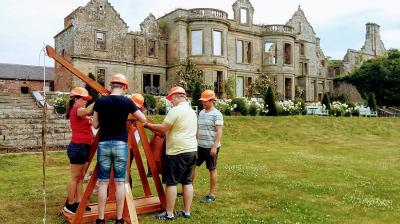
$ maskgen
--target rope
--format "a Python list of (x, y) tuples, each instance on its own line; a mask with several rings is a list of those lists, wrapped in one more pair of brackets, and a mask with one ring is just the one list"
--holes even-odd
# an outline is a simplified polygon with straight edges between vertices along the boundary
[(43, 114), (42, 135), (42, 176), (43, 174), (42, 185), (43, 194), (44, 210), (43, 223), (46, 224), (47, 214), (47, 210), (46, 189), (46, 154), (47, 154), (46, 150), (46, 146), (47, 142), (46, 143), (47, 123), (47, 112), (46, 93), (45, 89), (46, 85), (46, 76), (45, 78), (46, 72), (46, 67), (45, 60), (46, 54), (45, 47), (40, 51), (39, 56), (39, 66), (40, 64), (40, 57), (43, 51), (43, 102), (44, 100), (43, 107)]

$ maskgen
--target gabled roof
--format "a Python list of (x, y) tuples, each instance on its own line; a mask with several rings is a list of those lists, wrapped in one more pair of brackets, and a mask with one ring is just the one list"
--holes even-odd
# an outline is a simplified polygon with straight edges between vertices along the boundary
[[(14, 64), (0, 63), (0, 79), (4, 79), (13, 80), (17, 79), (20, 80), (43, 80), (43, 66), (39, 66), (25, 65)], [(54, 81), (54, 68), (52, 67), (46, 67), (46, 80), (53, 81)]]

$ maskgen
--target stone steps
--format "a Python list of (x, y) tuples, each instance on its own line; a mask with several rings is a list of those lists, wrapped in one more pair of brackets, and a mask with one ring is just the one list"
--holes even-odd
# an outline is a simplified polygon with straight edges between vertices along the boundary
[[(23, 151), (21, 148), (37, 147), (41, 147), (43, 113), (43, 109), (38, 107), (35, 101), (31, 95), (9, 94), (4, 94), (0, 94), (0, 147), (14, 147)], [(64, 115), (55, 114), (53, 110), (49, 109), (47, 112), (47, 118), (48, 126), (46, 136), (47, 134), (47, 146), (65, 146), (70, 142), (71, 134), (69, 120), (66, 120)]]
[[(10, 128), (16, 126), (14, 125), (33, 124), (41, 124), (42, 122), (42, 118), (38, 119), (0, 119), (0, 127), (4, 126), (3, 125), (7, 128)], [(56, 124), (65, 125), (69, 124), (69, 120), (62, 118), (61, 119), (57, 117), (56, 117), (52, 119), (48, 119), (48, 125), (58, 125)]]

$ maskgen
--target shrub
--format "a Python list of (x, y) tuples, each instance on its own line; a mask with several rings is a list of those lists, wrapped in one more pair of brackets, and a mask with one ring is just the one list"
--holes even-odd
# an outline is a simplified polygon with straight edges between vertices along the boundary
[(248, 112), (248, 111), (245, 100), (242, 98), (236, 98), (234, 99), (233, 99), (231, 103), (233, 106), (235, 112), (239, 112), (241, 115), (246, 116), (247, 116)]
[(277, 116), (278, 114), (275, 102), (274, 95), (272, 88), (273, 87), (269, 87), (267, 92), (264, 98), (264, 102), (265, 108), (267, 111), (267, 116)]
[(214, 106), (222, 113), (223, 113), (228, 116), (232, 114), (231, 113), (233, 109), (231, 103), (232, 100), (230, 99), (225, 100), (221, 99), (217, 99), (215, 102)]
[(52, 99), (51, 103), (53, 106), (56, 112), (56, 113), (63, 114), (66, 112), (68, 105), (69, 100), (69, 96), (67, 95), (60, 95), (62, 94), (58, 95), (54, 98)]
[(370, 107), (371, 111), (377, 111), (376, 97), (374, 93), (372, 92), (371, 91), (368, 97), (368, 107)]
[(166, 106), (167, 100), (163, 97), (162, 97), (158, 98), (158, 100), (156, 110), (159, 115), (166, 115)]
[(326, 110), (330, 111), (331, 110), (330, 105), (330, 98), (328, 94), (326, 92), (323, 96), (323, 98), (321, 104), (324, 105), (325, 105)]
[(202, 104), (203, 103), (199, 100), (201, 96), (202, 91), (201, 84), (201, 83), (197, 81), (195, 84), (194, 88), (191, 94), (192, 100), (191, 106), (196, 106), (198, 107), (198, 111), (201, 111), (203, 109)]
[(304, 100), (300, 98), (297, 98), (294, 103), (294, 104), (299, 106), (298, 111), (298, 113), (296, 114), (305, 115), (307, 114), (306, 105)]
[(234, 91), (235, 85), (235, 81), (234, 77), (229, 77), (224, 83), (226, 96), (229, 100), (230, 99), (234, 98)]
[(144, 105), (147, 110), (151, 113), (154, 113), (155, 110), (157, 105), (157, 102), (154, 96), (150, 94), (143, 94), (144, 98)]
[(252, 103), (249, 107), (249, 114), (252, 116), (256, 116), (258, 112), (257, 105), (253, 104)]
[(223, 111), (226, 116), (231, 116), (232, 114), (232, 110), (229, 108), (225, 108), (225, 110)]

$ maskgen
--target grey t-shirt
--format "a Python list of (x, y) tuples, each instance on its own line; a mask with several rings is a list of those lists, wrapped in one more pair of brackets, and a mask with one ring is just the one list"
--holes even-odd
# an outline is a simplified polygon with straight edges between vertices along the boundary
[[(215, 108), (214, 108), (207, 112), (204, 108), (199, 114), (198, 125), (198, 146), (205, 148), (211, 148), (215, 142), (216, 128), (217, 125), (223, 125), (223, 117), (220, 111)], [(220, 148), (220, 145), (216, 146)]]

